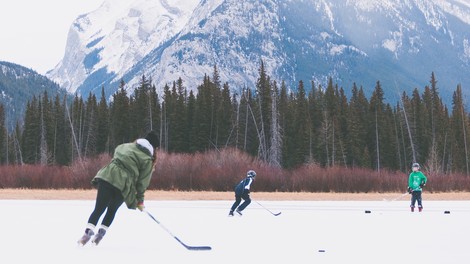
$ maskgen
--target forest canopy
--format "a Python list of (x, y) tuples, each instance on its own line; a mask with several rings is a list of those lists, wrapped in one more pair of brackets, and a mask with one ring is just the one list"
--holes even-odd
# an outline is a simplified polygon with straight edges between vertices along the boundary
[(457, 85), (452, 100), (452, 108), (448, 109), (440, 97), (436, 77), (431, 73), (429, 85), (425, 86), (422, 93), (416, 88), (409, 94), (402, 91), (399, 101), (392, 105), (386, 102), (381, 84), (378, 80), (371, 95), (368, 99), (362, 87), (353, 85), (347, 93), (352, 95), (347, 98), (344, 88), (339, 86), (330, 78), (326, 88), (313, 82), (307, 84), (300, 80), (295, 91), (289, 90), (283, 82), (279, 83), (269, 78), (262, 62), (255, 88), (243, 88), (237, 93), (233, 93), (227, 82), (222, 84), (216, 65), (211, 76), (205, 75), (195, 94), (185, 86), (181, 78), (164, 87), (160, 95), (149, 77), (142, 76), (139, 85), (131, 96), (127, 93), (125, 81), (121, 81), (118, 91), (112, 95), (112, 100), (107, 103), (103, 86), (100, 98), (90, 93), (86, 100), (76, 95), (70, 103), (65, 95), (50, 95), (46, 92), (28, 102), (22, 124), (18, 123), (10, 134), (5, 127), (5, 109), (0, 104), (0, 164), (31, 164), (68, 165), (77, 160), (112, 152), (117, 145), (135, 140), (152, 129), (159, 134), (160, 150), (170, 153), (198, 153), (230, 147), (238, 149), (274, 166), (290, 169), (307, 164), (314, 164), (325, 168), (335, 166), (365, 168), (376, 170), (408, 171), (411, 163), (420, 162), (431, 172), (447, 174), (455, 172), (469, 174), (468, 140), (469, 118), (464, 106), (461, 86)]

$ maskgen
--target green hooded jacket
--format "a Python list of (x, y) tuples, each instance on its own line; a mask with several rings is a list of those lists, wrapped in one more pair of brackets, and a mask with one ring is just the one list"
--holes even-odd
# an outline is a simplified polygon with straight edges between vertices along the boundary
[(111, 162), (97, 172), (97, 175), (93, 178), (92, 183), (94, 185), (98, 184), (98, 179), (104, 180), (114, 186), (121, 191), (124, 201), (129, 209), (136, 209), (138, 202), (144, 202), (144, 194), (150, 182), (153, 171), (153, 157), (148, 149), (136, 143), (126, 143), (118, 146), (116, 148)]
[(415, 172), (411, 172), (409, 176), (409, 183), (408, 185), (412, 190), (417, 191), (422, 191), (421, 185), (424, 184), (426, 184), (427, 180), (427, 178), (421, 171), (417, 171)]

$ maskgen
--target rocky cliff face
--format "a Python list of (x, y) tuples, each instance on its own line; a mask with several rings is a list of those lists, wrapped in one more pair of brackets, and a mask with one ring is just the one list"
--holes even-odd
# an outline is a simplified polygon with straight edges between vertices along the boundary
[(217, 65), (222, 81), (229, 83), (234, 90), (244, 87), (254, 87), (260, 63), (263, 59), (269, 75), (278, 82), (284, 81), (294, 90), (299, 80), (306, 82), (313, 80), (323, 85), (330, 76), (348, 91), (354, 81), (370, 92), (378, 79), (391, 97), (396, 96), (398, 90), (410, 90), (428, 85), (432, 71), (436, 74), (441, 94), (451, 100), (451, 93), (459, 83), (466, 87), (470, 84), (470, 0), (347, 0), (262, 0), (162, 0), (158, 1), (136, 0), (131, 2), (108, 0), (96, 11), (79, 17), (71, 27), (64, 58), (56, 68), (47, 75), (70, 92), (76, 92), (86, 96), (91, 92), (99, 93), (103, 85), (108, 95), (117, 90), (119, 81), (124, 80), (131, 93), (143, 74), (151, 78), (158, 89), (182, 76), (187, 88), (195, 90), (205, 74), (211, 75), (213, 66)]

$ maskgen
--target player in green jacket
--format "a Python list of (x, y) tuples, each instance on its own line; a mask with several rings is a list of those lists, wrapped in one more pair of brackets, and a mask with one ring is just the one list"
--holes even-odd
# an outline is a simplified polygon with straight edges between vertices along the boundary
[(408, 187), (408, 192), (412, 195), (410, 209), (411, 207), (411, 212), (414, 212), (415, 205), (416, 201), (418, 202), (418, 206), (419, 212), (421, 212), (423, 208), (422, 203), (422, 187), (424, 187), (427, 182), (427, 178), (420, 170), (420, 165), (417, 163), (413, 163), (412, 167), (412, 171), (409, 176)]
[(117, 146), (114, 152), (113, 159), (104, 167), (100, 169), (92, 180), (92, 184), (98, 188), (94, 210), (89, 217), (85, 233), (78, 242), (82, 246), (86, 244), (94, 234), (94, 230), (102, 214), (106, 211), (97, 234), (93, 237), (92, 242), (97, 245), (106, 233), (113, 220), (118, 209), (124, 202), (130, 210), (138, 208), (141, 212), (144, 208), (144, 194), (150, 182), (152, 174), (155, 168), (156, 152), (156, 148), (158, 144), (158, 138), (155, 132), (150, 132), (143, 138), (138, 139), (132, 143), (127, 143)]

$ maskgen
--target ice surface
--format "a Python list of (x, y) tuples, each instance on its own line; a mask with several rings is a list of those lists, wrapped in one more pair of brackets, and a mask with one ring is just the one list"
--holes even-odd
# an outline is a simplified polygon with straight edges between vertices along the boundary
[[(119, 209), (114, 222), (99, 246), (88, 245), (79, 248), (76, 243), (83, 233), (88, 217), (94, 207), (94, 201), (74, 201), (0, 200), (1, 213), (0, 224), (2, 228), (0, 246), (2, 263), (205, 263), (380, 263), (466, 263), (470, 258), (470, 253), (468, 249), (470, 209), (470, 201), (424, 201), (424, 212), (409, 213), (409, 201), (377, 201), (369, 202), (345, 201), (258, 201), (272, 212), (283, 212), (280, 216), (275, 217), (256, 203), (252, 203), (244, 212), (244, 216), (226, 217), (233, 201), (146, 201), (147, 210), (175, 235), (185, 243), (192, 246), (212, 246), (212, 251), (188, 251), (147, 215), (139, 211), (129, 210), (124, 206)], [(450, 214), (443, 213), (450, 210)]]

